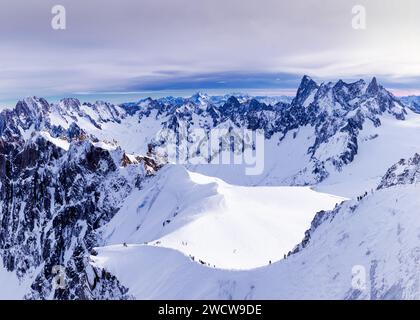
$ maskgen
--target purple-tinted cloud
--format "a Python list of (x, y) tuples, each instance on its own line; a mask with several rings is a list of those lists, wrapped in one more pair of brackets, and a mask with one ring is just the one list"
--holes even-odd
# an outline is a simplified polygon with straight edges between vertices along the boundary
[[(418, 38), (420, 23), (416, 15), (420, 10), (420, 3), (416, 0), (397, 1), (389, 0), (365, 0), (356, 2), (367, 7), (367, 30), (353, 30), (351, 22), (353, 1), (319, 0), (135, 0), (59, 0), (2, 0), (0, 4), (0, 99), (6, 99), (28, 95), (62, 95), (83, 91), (123, 91), (137, 89), (147, 89), (211, 87), (293, 87), (302, 74), (309, 74), (321, 81), (338, 78), (355, 79), (377, 75), (384, 82), (401, 91), (405, 86), (415, 91), (420, 73), (420, 42)], [(62, 4), (67, 10), (67, 29), (63, 31), (53, 30), (50, 25), (52, 16), (51, 9), (56, 4)]]

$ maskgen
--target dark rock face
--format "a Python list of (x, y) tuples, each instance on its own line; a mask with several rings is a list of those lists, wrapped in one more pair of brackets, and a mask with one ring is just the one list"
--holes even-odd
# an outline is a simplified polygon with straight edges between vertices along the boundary
[(309, 245), (311, 238), (311, 236), (316, 229), (323, 223), (328, 220), (331, 221), (334, 217), (337, 214), (338, 210), (330, 211), (326, 211), (322, 210), (316, 214), (313, 220), (312, 220), (310, 229), (306, 230), (305, 233), (304, 237), (301, 243), (296, 246), (293, 250), (288, 253), (288, 256), (295, 254), (301, 251)]
[[(127, 291), (116, 278), (104, 271), (94, 269), (89, 263), (89, 257), (94, 247), (101, 241), (98, 229), (110, 220), (118, 210), (120, 204), (133, 188), (140, 185), (146, 175), (143, 164), (131, 167), (130, 180), (120, 173), (119, 164), (113, 162), (117, 155), (113, 155), (108, 151), (94, 146), (89, 140), (75, 139), (84, 133), (74, 124), (65, 132), (71, 142), (68, 152), (37, 134), (26, 140), (20, 134), (19, 128), (28, 128), (34, 125), (39, 126), (44, 122), (47, 115), (48, 105), (44, 100), (35, 100), (38, 106), (31, 105), (26, 102), (20, 102), (15, 110), (1, 113), (0, 165), (0, 262), (8, 271), (15, 272), (20, 279), (33, 279), (25, 298), (30, 299), (124, 299), (129, 298)], [(64, 270), (65, 287), (54, 287), (58, 266)]]
[(382, 179), (378, 187), (378, 190), (398, 185), (412, 184), (417, 183), (420, 179), (420, 155), (416, 153), (412, 158), (406, 159), (401, 159), (398, 163), (394, 165), (390, 168)]
[[(358, 137), (366, 122), (370, 122), (377, 127), (381, 125), (380, 117), (385, 114), (391, 115), (398, 120), (404, 120), (406, 113), (404, 105), (396, 98), (379, 84), (375, 77), (368, 85), (363, 79), (352, 83), (346, 83), (341, 80), (335, 83), (323, 83), (319, 85), (308, 76), (304, 76), (299, 87), (295, 98), (289, 103), (280, 102), (275, 105), (268, 105), (252, 98), (239, 101), (238, 97), (232, 96), (217, 104), (207, 97), (205, 109), (201, 104), (197, 104), (197, 100), (202, 101), (205, 97), (194, 97), (180, 101), (164, 99), (141, 101), (141, 107), (125, 105), (126, 109), (138, 114), (140, 124), (143, 118), (156, 114), (156, 121), (162, 121), (162, 126), (175, 131), (183, 126), (189, 129), (199, 126), (208, 131), (214, 127), (226, 123), (231, 127), (245, 128), (252, 130), (263, 130), (267, 139), (271, 139), (277, 133), (281, 142), (291, 132), (296, 136), (303, 127), (309, 126), (314, 129), (315, 143), (308, 148), (308, 153), (311, 157), (311, 164), (292, 177), (289, 183), (294, 184), (316, 183), (327, 177), (332, 167), (339, 171), (344, 166), (352, 162), (357, 155), (359, 146)], [(329, 143), (339, 140), (344, 147), (328, 157), (320, 157), (317, 151), (328, 148)], [(193, 118), (198, 115), (204, 118), (211, 118), (211, 122), (207, 121), (203, 124), (194, 123)]]
[[(95, 233), (100, 226), (109, 221), (117, 210), (119, 202), (130, 192), (132, 185), (118, 175), (116, 167), (108, 151), (95, 147), (87, 142), (77, 143), (66, 153), (41, 137), (31, 143), (17, 147), (2, 140), (0, 162), (0, 200), (2, 204), (0, 216), (0, 251), (3, 263), (7, 270), (16, 272), (19, 277), (35, 275), (31, 288), (26, 297), (40, 299), (51, 297), (58, 299), (89, 299), (102, 297), (125, 297), (126, 291), (115, 278), (104, 277), (100, 272), (96, 277), (94, 285), (90, 284), (86, 275), (86, 269), (91, 268), (88, 263), (89, 254), (99, 239)], [(54, 266), (63, 266), (69, 280), (65, 289), (52, 290)], [(110, 193), (118, 194), (121, 198), (113, 197)], [(105, 291), (105, 287), (112, 292)]]
[(297, 105), (303, 105), (308, 98), (313, 92), (318, 90), (319, 88), (315, 81), (314, 81), (309, 77), (305, 75), (302, 79), (301, 83), (299, 87), (295, 98), (292, 103), (292, 104)]

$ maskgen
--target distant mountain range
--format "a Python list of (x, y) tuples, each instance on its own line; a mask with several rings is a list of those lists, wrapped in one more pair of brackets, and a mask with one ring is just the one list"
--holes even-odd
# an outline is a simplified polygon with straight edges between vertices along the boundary
[[(188, 98), (170, 97), (114, 105), (106, 102), (86, 103), (70, 98), (52, 104), (42, 98), (30, 97), (19, 101), (14, 109), (0, 112), (0, 284), (0, 298), (55, 299), (198, 299), (266, 299), (309, 298), (356, 299), (419, 298), (418, 241), (420, 221), (415, 215), (419, 206), (417, 185), (419, 168), (420, 100), (416, 97), (397, 98), (374, 79), (370, 81), (317, 83), (308, 76), (304, 76), (294, 98), (280, 97), (254, 97), (246, 95), (210, 96), (200, 92)], [(229, 139), (234, 130), (260, 131), (264, 134), (263, 169), (259, 175), (246, 175), (244, 163), (231, 164), (195, 163), (195, 158), (211, 161), (206, 155), (188, 152), (188, 163), (170, 164), (160, 151), (163, 143), (162, 130), (193, 135), (197, 128), (205, 133), (204, 141), (216, 129), (225, 130), (222, 138)], [(231, 153), (231, 143), (210, 150), (222, 156)], [(257, 148), (244, 137), (236, 137), (244, 148)], [(363, 281), (353, 282), (356, 270)]]
[(402, 97), (401, 100), (404, 104), (406, 104), (409, 108), (415, 112), (420, 113), (420, 96), (408, 96), (406, 97)]

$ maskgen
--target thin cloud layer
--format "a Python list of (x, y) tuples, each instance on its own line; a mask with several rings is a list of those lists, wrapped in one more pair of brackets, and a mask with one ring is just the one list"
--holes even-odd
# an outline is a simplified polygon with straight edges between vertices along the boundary
[[(347, 1), (325, 0), (259, 0), (118, 0), (101, 1), (64, 0), (59, 2), (67, 9), (67, 30), (55, 30), (51, 28), (51, 8), (58, 2), (47, 0), (2, 0), (0, 6), (0, 95), (3, 100), (29, 95), (66, 95), (74, 92), (151, 90), (177, 88), (294, 88), (302, 74), (308, 74), (321, 81), (342, 77), (349, 80), (375, 75), (398, 92), (408, 91), (415, 92), (420, 74), (420, 23), (417, 17), (420, 10), (420, 2), (413, 0), (400, 1), (386, 0)], [(366, 30), (352, 29), (352, 7), (358, 3), (366, 7)]]

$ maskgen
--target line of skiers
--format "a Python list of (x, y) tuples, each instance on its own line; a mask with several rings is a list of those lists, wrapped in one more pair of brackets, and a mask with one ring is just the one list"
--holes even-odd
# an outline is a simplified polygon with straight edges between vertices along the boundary
[[(198, 262), (203, 265), (206, 265), (210, 267), (216, 268), (216, 266), (206, 262), (200, 259), (199, 258)], [(189, 255), (190, 259), (193, 261), (195, 261), (195, 257), (191, 255)]]
[(357, 197), (357, 201), (360, 201), (368, 195), (368, 194), (367, 190), (363, 195)]

